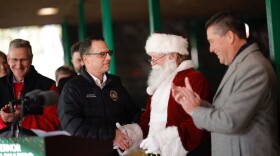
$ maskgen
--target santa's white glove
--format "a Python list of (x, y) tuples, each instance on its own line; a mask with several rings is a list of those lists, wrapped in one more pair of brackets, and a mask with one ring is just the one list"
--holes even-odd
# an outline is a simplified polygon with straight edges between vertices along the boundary
[(156, 153), (160, 154), (160, 148), (158, 139), (156, 137), (152, 136), (153, 137), (149, 137), (143, 140), (140, 145), (140, 148), (144, 149), (146, 154), (151, 153)]

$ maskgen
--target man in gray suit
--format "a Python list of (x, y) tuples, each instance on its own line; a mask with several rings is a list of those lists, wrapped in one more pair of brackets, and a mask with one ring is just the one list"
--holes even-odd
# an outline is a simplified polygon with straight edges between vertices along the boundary
[(195, 124), (198, 128), (207, 130), (211, 132), (212, 142), (212, 156), (279, 156), (279, 151), (277, 127), (277, 100), (276, 77), (273, 69), (270, 63), (262, 54), (257, 44), (252, 41), (246, 39), (245, 25), (240, 18), (231, 12), (220, 12), (212, 17), (206, 24), (207, 38), (210, 44), (210, 51), (216, 54), (221, 64), (227, 65), (228, 69), (223, 78), (214, 97), (212, 105), (199, 97), (192, 89), (187, 78), (185, 79), (186, 87), (173, 86), (172, 93), (176, 101), (181, 104), (185, 111), (192, 116)]

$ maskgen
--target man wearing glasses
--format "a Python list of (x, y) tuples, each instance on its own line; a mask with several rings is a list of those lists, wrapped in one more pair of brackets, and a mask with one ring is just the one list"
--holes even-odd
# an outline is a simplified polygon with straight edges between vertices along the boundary
[(114, 141), (114, 144), (123, 150), (127, 148), (131, 138), (124, 134), (116, 128), (116, 123), (126, 124), (131, 123), (136, 119), (140, 111), (140, 110), (132, 101), (129, 95), (118, 77), (107, 73), (110, 68), (110, 63), (112, 52), (108, 48), (103, 38), (96, 36), (91, 36), (82, 42), (79, 49), (84, 66), (82, 67), (80, 75), (73, 78), (67, 82), (62, 91), (61, 96), (59, 101), (58, 112), (62, 128), (75, 136), (87, 137), (88, 138)]
[[(188, 152), (188, 156), (206, 156), (211, 154), (209, 133), (196, 127), (193, 122), (192, 117), (185, 113), (181, 105), (178, 104), (171, 95), (171, 88), (172, 84), (183, 86), (185, 77), (189, 78), (193, 87), (202, 98), (206, 100), (211, 100), (210, 87), (209, 83), (203, 75), (193, 69), (193, 62), (187, 58), (189, 58), (188, 43), (186, 39), (180, 36), (169, 34), (153, 33), (146, 42), (146, 47), (145, 47), (147, 54), (151, 57), (149, 61), (152, 65), (152, 69), (149, 76), (148, 81), (147, 93), (149, 94), (149, 98), (147, 102), (145, 112), (141, 115), (140, 124), (141, 129), (138, 131), (142, 131), (144, 139), (140, 145), (142, 149), (146, 150), (145, 152), (151, 155), (155, 155), (159, 154), (162, 156), (185, 156)], [(131, 129), (127, 127), (128, 125), (121, 126), (130, 134)]]
[[(30, 115), (26, 114), (21, 120), (20, 118), (22, 114), (19, 104), (21, 103), (15, 103), (14, 110), (14, 114), (12, 114), (9, 102), (18, 100), (24, 97), (27, 93), (32, 91), (38, 89), (43, 91), (50, 90), (58, 91), (54, 81), (38, 73), (32, 65), (31, 66), (33, 57), (31, 45), (28, 41), (21, 39), (15, 39), (10, 42), (9, 49), (7, 57), (8, 62), (11, 72), (7, 75), (1, 78), (0, 79), (0, 107), (2, 108), (0, 112), (1, 117), (0, 120), (0, 129), (4, 132), (9, 129), (14, 121), (20, 120), (19, 128), (32, 129), (40, 129), (46, 131), (51, 131), (59, 129), (59, 122), (57, 112), (57, 105), (48, 106), (43, 109), (42, 115)], [(18, 131), (21, 133), (15, 135), (26, 135), (24, 134), (20, 134), (24, 131)], [(2, 133), (5, 134), (10, 135), (10, 133)], [(33, 113), (38, 114), (34, 112)]]

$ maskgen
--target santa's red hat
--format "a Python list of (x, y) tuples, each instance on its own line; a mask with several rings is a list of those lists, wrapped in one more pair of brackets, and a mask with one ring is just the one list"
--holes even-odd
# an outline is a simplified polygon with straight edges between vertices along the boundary
[(178, 53), (182, 55), (189, 55), (187, 39), (180, 36), (175, 35), (171, 34), (155, 33), (151, 34), (147, 39), (145, 49), (147, 54), (154, 53), (164, 54), (173, 53)]

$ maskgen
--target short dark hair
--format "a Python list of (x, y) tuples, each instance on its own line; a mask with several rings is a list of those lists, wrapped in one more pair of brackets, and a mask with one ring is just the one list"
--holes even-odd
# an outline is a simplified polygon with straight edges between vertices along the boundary
[(217, 26), (220, 31), (220, 35), (223, 35), (230, 31), (234, 32), (238, 37), (242, 39), (246, 39), (246, 33), (245, 24), (242, 19), (237, 13), (230, 11), (221, 11), (223, 12), (219, 12), (211, 17), (206, 23), (205, 26), (206, 30), (211, 26)]
[(10, 51), (10, 49), (15, 48), (27, 48), (28, 50), (28, 54), (29, 52), (30, 56), (33, 56), (32, 51), (32, 49), (29, 41), (21, 39), (15, 39), (11, 41), (9, 45), (9, 50), (8, 54)]
[(90, 51), (92, 41), (104, 41), (104, 38), (101, 36), (97, 35), (93, 35), (87, 38), (83, 41), (81, 43), (79, 49), (81, 57), (86, 54)]
[(60, 67), (56, 69), (55, 74), (55, 78), (57, 82), (58, 76), (60, 73), (74, 75), (75, 73), (74, 69), (70, 66), (68, 65), (62, 65), (64, 66), (60, 66)]
[(0, 52), (0, 58), (4, 59), (2, 60), (7, 60), (7, 57), (5, 53), (1, 51)]
[(81, 42), (78, 42), (74, 43), (71, 47), (71, 56), (73, 56), (74, 52), (79, 52), (79, 49)]

